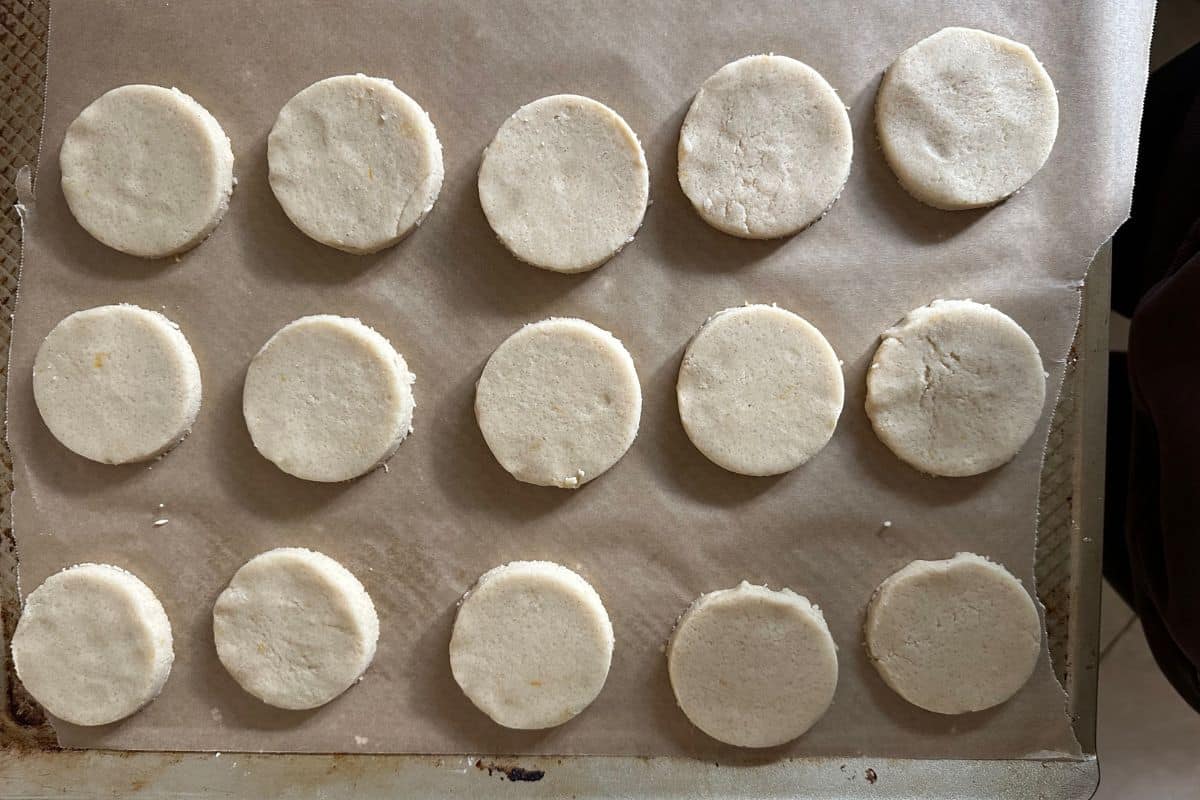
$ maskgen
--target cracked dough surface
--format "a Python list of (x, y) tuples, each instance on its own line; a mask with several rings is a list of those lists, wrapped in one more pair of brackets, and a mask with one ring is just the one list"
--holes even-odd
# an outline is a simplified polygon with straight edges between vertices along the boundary
[(775, 591), (743, 581), (737, 588), (714, 591), (699, 597), (679, 619), (667, 650), (669, 678), (679, 706), (694, 725), (717, 740), (740, 747), (772, 747), (801, 736), (821, 718), (833, 700), (838, 674), (836, 647), (819, 608), (789, 589)]
[(961, 477), (987, 472), (1012, 460), (1032, 434), (1044, 410), (1047, 377), (1035, 343), (1018, 324), (995, 308), (967, 300), (939, 300), (913, 311), (884, 334), (867, 373), (866, 411), (879, 438), (900, 458), (920, 471), (935, 475)]
[(1028, 46), (981, 30), (951, 27), (933, 34), (902, 53), (883, 76), (876, 100), (877, 134), (885, 156), (904, 188), (918, 200), (946, 211), (991, 206), (1017, 191), (1039, 171), (1049, 156), (1057, 134), (1059, 110), (1055, 87), (1046, 71)]
[(113, 88), (87, 106), (68, 128), (59, 154), (62, 188), (72, 215), (87, 232), (107, 246), (135, 256), (155, 258), (183, 252), (200, 243), (217, 226), (226, 211), (233, 188), (233, 153), (228, 139), (217, 120), (193, 98), (177, 89), (137, 84)]
[(316, 314), (293, 321), (273, 335), (251, 361), (247, 371), (243, 395), (243, 413), (256, 450), (282, 470), (301, 479), (325, 482), (350, 480), (372, 470), (390, 458), (411, 431), (415, 402), (411, 386), (415, 380), (405, 361), (386, 338), (357, 319)]
[(129, 716), (158, 696), (168, 679), (174, 658), (171, 625), (160, 601), (140, 579), (121, 568), (103, 564), (79, 564), (52, 575), (27, 596), (11, 643), (16, 672), (29, 693), (54, 716), (78, 725), (91, 726), (111, 723)]
[(642, 394), (634, 362), (622, 343), (612, 334), (585, 320), (554, 318), (527, 325), (509, 337), (492, 353), (476, 386), (475, 414), (486, 443), (501, 466), (521, 482), (572, 489), (591, 481), (617, 463), (634, 441), (640, 424)]
[(792, 235), (822, 217), (839, 196), (849, 176), (853, 146), (849, 116), (838, 94), (818, 72), (800, 61), (778, 55), (753, 55), (725, 65), (702, 84), (684, 120), (678, 144), (678, 175), (681, 187), (701, 217), (716, 229), (742, 238), (767, 239)]
[(76, 454), (108, 465), (152, 460), (178, 444), (190, 430), (201, 408), (201, 373), (193, 351), (179, 328), (162, 314), (125, 303), (81, 310), (66, 317), (51, 330), (37, 352), (33, 369), (34, 398), (43, 421), (57, 440)]
[(1041, 651), (1041, 623), (1035, 604), (1018, 579), (1001, 566), (975, 554), (960, 553), (948, 560), (915, 561), (888, 577), (877, 589), (866, 612), (865, 641), (869, 656), (884, 681), (904, 699), (924, 709), (943, 714), (957, 714), (986, 709), (1007, 701), (1021, 689), (1032, 673)]
[(587, 581), (566, 567), (546, 561), (519, 561), (495, 568), (484, 574), (462, 600), (455, 622), (449, 649), (453, 677), (473, 704), (498, 724), (514, 729), (543, 729), (567, 722), (586, 708), (602, 690), (611, 662), (614, 643), (613, 629), (600, 597)]
[(648, 202), (648, 169), (639, 139), (621, 116), (607, 106), (587, 97), (566, 94), (546, 97), (523, 106), (504, 122), (484, 154), (478, 177), (480, 201), (490, 226), (505, 246), (521, 261), (555, 272), (574, 273), (594, 269), (612, 257), (634, 237), (642, 222)]
[(777, 475), (791, 470), (811, 459), (831, 438), (842, 410), (844, 390), (840, 361), (827, 340), (814, 326), (792, 312), (771, 305), (749, 305), (720, 311), (708, 320), (686, 348), (677, 382), (677, 396), (681, 420), (689, 438), (706, 457), (729, 471), (752, 476)]
[(357, 578), (334, 559), (312, 550), (288, 547), (263, 552), (243, 565), (218, 597), (213, 610), (213, 636), (221, 664), (242, 688), (269, 705), (286, 709), (311, 709), (329, 702), (354, 684), (369, 666), (375, 654), (380, 627), (372, 600)]
[(433, 123), (423, 108), (389, 80), (359, 74), (330, 77), (314, 83), (291, 98), (281, 110), (268, 138), (269, 181), (276, 198), (291, 221), (310, 238), (335, 248), (355, 254), (373, 253), (400, 241), (422, 222), (435, 204), (444, 178), (442, 151)]

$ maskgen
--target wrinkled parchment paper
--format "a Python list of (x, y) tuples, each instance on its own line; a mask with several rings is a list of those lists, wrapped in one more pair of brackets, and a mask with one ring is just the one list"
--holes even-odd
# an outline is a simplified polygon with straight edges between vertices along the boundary
[[(1079, 287), (1091, 255), (1127, 213), (1152, 9), (1138, 0), (1076, 7), (1018, 3), (680, 3), (264, 2), (87, 2), (54, 6), (43, 156), (28, 228), (10, 375), (10, 435), (16, 459), (14, 506), (24, 592), (65, 566), (86, 560), (116, 563), (140, 575), (159, 595), (173, 623), (177, 660), (162, 697), (125, 722), (94, 729), (57, 725), (64, 746), (142, 749), (689, 755), (724, 762), (745, 757), (694, 730), (673, 703), (662, 648), (676, 617), (697, 594), (746, 580), (796, 589), (821, 605), (840, 649), (841, 677), (833, 707), (808, 735), (767, 754), (858, 754), (933, 757), (1002, 757), (1079, 752), (1047, 656), (1017, 698), (989, 712), (950, 718), (912, 708), (886, 688), (864, 658), (859, 635), (864, 606), (877, 583), (910, 560), (975, 550), (1005, 564), (1031, 586), (1038, 475), (1053, 398), (1033, 439), (1012, 464), (985, 476), (958, 480), (923, 477), (897, 460), (874, 438), (862, 408), (864, 371), (880, 331), (917, 306), (939, 297), (972, 298), (999, 306), (1032, 333), (1057, 388), (1076, 322)], [(947, 213), (922, 206), (902, 192), (877, 151), (871, 109), (880, 74), (899, 51), (945, 25), (978, 26), (1031, 44), (1061, 90), (1062, 126), (1048, 165), (1017, 197), (989, 211)], [(856, 148), (849, 185), (827, 218), (793, 238), (769, 244), (738, 240), (709, 229), (690, 209), (675, 178), (677, 133), (691, 97), (704, 78), (737, 56), (770, 51), (797, 57), (821, 71), (851, 108)], [(431, 113), (445, 150), (446, 183), (429, 220), (402, 244), (370, 257), (343, 254), (309, 240), (289, 223), (267, 187), (265, 141), (278, 110), (291, 95), (318, 78), (357, 71), (392, 78)], [(232, 139), (239, 181), (228, 214), (209, 241), (177, 260), (148, 262), (107, 250), (73, 222), (60, 189), (57, 156), (66, 126), (87, 103), (109, 88), (134, 81), (179, 86), (209, 108)], [(474, 182), (481, 152), (505, 117), (525, 102), (556, 92), (586, 93), (617, 109), (642, 138), (651, 170), (651, 206), (637, 239), (611, 262), (587, 276), (561, 276), (520, 264), (496, 242), (481, 212)], [(779, 303), (819, 326), (846, 364), (846, 409), (830, 445), (806, 466), (780, 478), (743, 478), (716, 468), (689, 444), (678, 421), (673, 388), (682, 348), (709, 313), (747, 301)], [(384, 470), (341, 486), (291, 479), (255, 453), (239, 409), (245, 365), (271, 333), (298, 316), (321, 312), (358, 316), (391, 339), (417, 374), (415, 432)], [(553, 315), (581, 316), (615, 332), (634, 356), (646, 395), (641, 435), (616, 469), (576, 492), (518, 484), (490, 457), (472, 416), (473, 384), (492, 349), (521, 324)], [(576, 568), (596, 586), (612, 616), (617, 642), (611, 674), (599, 699), (576, 720), (546, 732), (506, 732), (472, 707), (451, 679), (446, 649), (457, 599), (483, 570), (514, 559), (550, 559)], [(37, 346), (56, 322), (73, 310), (121, 300), (164, 311), (189, 337), (203, 369), (204, 407), (186, 443), (154, 464), (116, 467), (87, 462), (62, 448), (41, 424), (31, 396), (31, 366)], [(285, 544), (312, 547), (333, 556), (359, 576), (376, 602), (383, 628), (377, 657), (361, 683), (319, 711), (274, 711), (241, 691), (220, 667), (212, 645), (210, 605), (238, 566), (258, 552)]]

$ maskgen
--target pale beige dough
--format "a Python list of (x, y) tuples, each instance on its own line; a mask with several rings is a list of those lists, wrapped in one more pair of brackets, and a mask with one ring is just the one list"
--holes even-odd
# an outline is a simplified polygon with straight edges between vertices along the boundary
[(434, 125), (424, 109), (389, 80), (359, 74), (330, 77), (314, 83), (293, 96), (281, 110), (268, 138), (269, 182), (286, 215), (303, 232), (316, 241), (350, 253), (369, 254), (399, 242), (424, 220), (438, 197), (444, 177), (442, 150)]
[(838, 198), (849, 176), (853, 148), (852, 133), (846, 108), (834, 89), (818, 72), (798, 60), (776, 55), (752, 55), (725, 65), (702, 84), (685, 118), (678, 143), (678, 177), (683, 190), (701, 217), (716, 229), (742, 238), (769, 239), (792, 235), (819, 219)]
[(541, 729), (561, 725), (579, 714), (597, 697), (604, 685), (612, 659), (615, 635), (600, 596), (585, 579), (562, 565), (543, 561), (518, 561), (487, 571), (463, 598), (453, 628), (449, 651), (452, 676), (473, 704), (501, 726), (518, 729)]
[(777, 591), (743, 582), (735, 588), (715, 591), (700, 596), (679, 619), (667, 650), (669, 676), (677, 702), (690, 721), (708, 735), (725, 743), (743, 747), (773, 747), (803, 735), (823, 716), (833, 700), (838, 676), (836, 647), (820, 609), (804, 597), (786, 589)]
[(869, 656), (885, 682), (907, 701), (927, 710), (943, 714), (958, 714), (986, 709), (1007, 701), (1020, 690), (1032, 674), (1041, 650), (1041, 624), (1035, 604), (1018, 579), (1001, 566), (975, 554), (961, 553), (948, 560), (915, 561), (888, 577), (877, 589), (866, 612), (865, 641)]
[(1030, 438), (1043, 412), (1047, 377), (1035, 343), (1018, 324), (995, 308), (967, 300), (939, 300), (913, 311), (884, 334), (867, 373), (866, 411), (879, 438), (900, 458), (922, 472), (943, 476), (969, 476), (992, 470), (1010, 461)]
[(147, 85), (127, 85), (110, 90), (86, 107), (67, 129), (60, 152), (61, 184), (70, 210), (81, 226), (105, 245), (136, 256), (155, 258), (182, 252), (200, 243), (217, 225), (227, 209), (234, 184), (232, 146), (218, 122), (203, 106), (178, 89)]
[(502, 125), (483, 156), (478, 178), (479, 199), (491, 227), (504, 245), (520, 260), (554, 272), (573, 273), (594, 269), (612, 257), (634, 237), (642, 222), (648, 201), (648, 169), (639, 139), (620, 114), (588, 97), (566, 94), (546, 97), (522, 106)]
[(287, 473), (306, 480), (334, 482), (352, 479), (372, 470), (390, 458), (411, 431), (415, 402), (411, 386), (415, 379), (405, 361), (386, 338), (357, 319), (315, 314), (290, 323), (269, 339), (248, 366), (244, 388), (242, 411), (257, 451)]
[(51, 576), (27, 596), (11, 645), (14, 667), (25, 688), (51, 714), (70, 723), (87, 726), (103, 725), (128, 717), (158, 696), (168, 679), (174, 658), (172, 632), (168, 617), (156, 596), (139, 578), (116, 566), (89, 563), (70, 567)]
[(826, 339), (816, 328), (794, 313), (771, 305), (749, 305), (724, 310), (710, 317), (685, 350), (677, 382), (677, 396), (681, 420), (689, 438), (706, 457), (727, 470), (750, 476), (779, 475), (809, 461), (831, 439), (843, 406), (844, 388), (840, 362)]
[(1049, 75), (1028, 46), (981, 30), (953, 27), (935, 33), (902, 53), (883, 76), (876, 100), (876, 126), (884, 155), (904, 188), (918, 200), (946, 211), (991, 206), (1017, 191), (1039, 171), (1049, 156), (1057, 135), (1059, 112), (1056, 91)]
[(307, 549), (287, 547), (263, 552), (243, 565), (218, 597), (213, 610), (213, 635), (219, 659), (228, 672), (243, 689), (271, 706), (296, 710), (315, 708), (332, 700), (358, 681), (374, 657), (381, 627), (372, 600), (357, 578), (333, 558)]
[(615, 336), (584, 320), (553, 318), (527, 325), (509, 337), (493, 352), (476, 386), (475, 415), (488, 446), (501, 466), (521, 482), (572, 489), (592, 480), (616, 464), (635, 440), (640, 422), (642, 397), (636, 369), (629, 353)]
[(43, 420), (56, 439), (73, 452), (95, 461), (114, 465), (156, 458), (180, 442), (192, 428), (201, 406), (201, 375), (195, 355), (180, 329), (162, 314), (126, 303), (82, 310), (69, 315), (54, 327), (40, 346), (33, 365), (33, 396)]

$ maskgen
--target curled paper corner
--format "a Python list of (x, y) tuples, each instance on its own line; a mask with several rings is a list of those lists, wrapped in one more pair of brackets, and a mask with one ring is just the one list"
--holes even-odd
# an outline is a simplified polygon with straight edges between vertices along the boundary
[(33, 175), (31, 167), (23, 164), (17, 171), (15, 182), (17, 201), (14, 207), (21, 221), (23, 229), (29, 221), (34, 210)]

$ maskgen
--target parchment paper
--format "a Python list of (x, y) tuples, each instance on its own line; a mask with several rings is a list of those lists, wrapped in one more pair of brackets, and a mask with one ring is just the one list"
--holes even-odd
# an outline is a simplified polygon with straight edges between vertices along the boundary
[[(1079, 753), (1047, 656), (1018, 697), (993, 711), (953, 718), (921, 712), (887, 690), (865, 659), (859, 637), (864, 606), (877, 583), (908, 561), (972, 550), (1002, 562), (1031, 585), (1038, 475), (1053, 397), (1034, 438), (1011, 465), (975, 479), (933, 479), (904, 466), (875, 439), (862, 409), (864, 370), (881, 331), (911, 309), (938, 297), (967, 297), (995, 304), (1030, 331), (1058, 388), (1077, 316), (1078, 289), (1091, 255), (1127, 213), (1152, 9), (1150, 4), (877, 3), (678, 3), (101, 2), (55, 4), (43, 156), (28, 228), (10, 377), (10, 435), (16, 458), (14, 505), (24, 591), (80, 560), (116, 563), (140, 575), (160, 596), (173, 624), (177, 657), (167, 688), (149, 707), (124, 722), (96, 729), (57, 725), (64, 746), (164, 749), (687, 755), (724, 762), (748, 757), (695, 731), (673, 704), (661, 648), (677, 615), (700, 593), (748, 580), (792, 587), (821, 605), (840, 649), (841, 677), (833, 707), (812, 731), (791, 745), (753, 757), (795, 754), (992, 757)], [(896, 54), (929, 33), (949, 24), (981, 27), (1031, 44), (1061, 90), (1062, 126), (1048, 165), (1020, 195), (990, 211), (947, 213), (922, 206), (901, 191), (874, 145), (871, 108), (880, 75)], [(675, 178), (677, 133), (693, 92), (712, 71), (744, 54), (771, 51), (798, 57), (826, 75), (851, 109), (856, 150), (850, 184), (827, 218), (790, 240), (745, 242), (711, 230), (689, 209)], [(357, 71), (392, 78), (430, 112), (445, 148), (446, 182), (432, 216), (409, 240), (376, 256), (347, 256), (309, 241), (284, 216), (266, 184), (265, 140), (277, 111), (291, 95), (318, 78)], [(232, 138), (239, 181), (228, 214), (211, 239), (177, 261), (148, 262), (116, 253), (90, 238), (71, 218), (60, 189), (57, 155), (66, 126), (87, 103), (109, 88), (134, 81), (179, 86), (209, 108)], [(607, 266), (584, 276), (552, 275), (519, 263), (496, 242), (480, 210), (474, 181), (481, 152), (505, 117), (526, 101), (564, 90), (589, 95), (618, 109), (644, 142), (651, 170), (651, 206), (638, 238)], [(689, 444), (678, 421), (673, 388), (682, 348), (709, 313), (746, 301), (777, 302), (817, 324), (845, 362), (846, 408), (831, 444), (805, 467), (776, 479), (741, 478), (715, 467)], [(394, 342), (417, 375), (416, 431), (384, 470), (343, 485), (320, 485), (289, 478), (254, 452), (239, 409), (247, 361), (275, 330), (298, 316), (320, 312), (359, 316)], [(553, 315), (579, 315), (617, 333), (635, 358), (646, 396), (641, 435), (610, 474), (574, 492), (518, 484), (493, 461), (472, 418), (473, 385), (491, 350), (519, 325)], [(446, 649), (456, 601), (480, 573), (497, 564), (533, 557), (578, 568), (603, 595), (618, 637), (611, 675), (599, 699), (573, 722), (545, 732), (505, 732), (472, 707), (451, 680)], [(113, 467), (87, 462), (62, 448), (41, 424), (31, 396), (31, 366), (38, 343), (59, 319), (77, 309), (120, 300), (162, 310), (181, 325), (202, 364), (205, 402), (194, 430), (183, 445), (152, 465)], [(238, 566), (258, 552), (284, 544), (319, 548), (358, 574), (375, 601), (383, 628), (377, 656), (362, 682), (326, 707), (305, 714), (272, 710), (241, 691), (218, 665), (211, 639), (210, 605)]]

